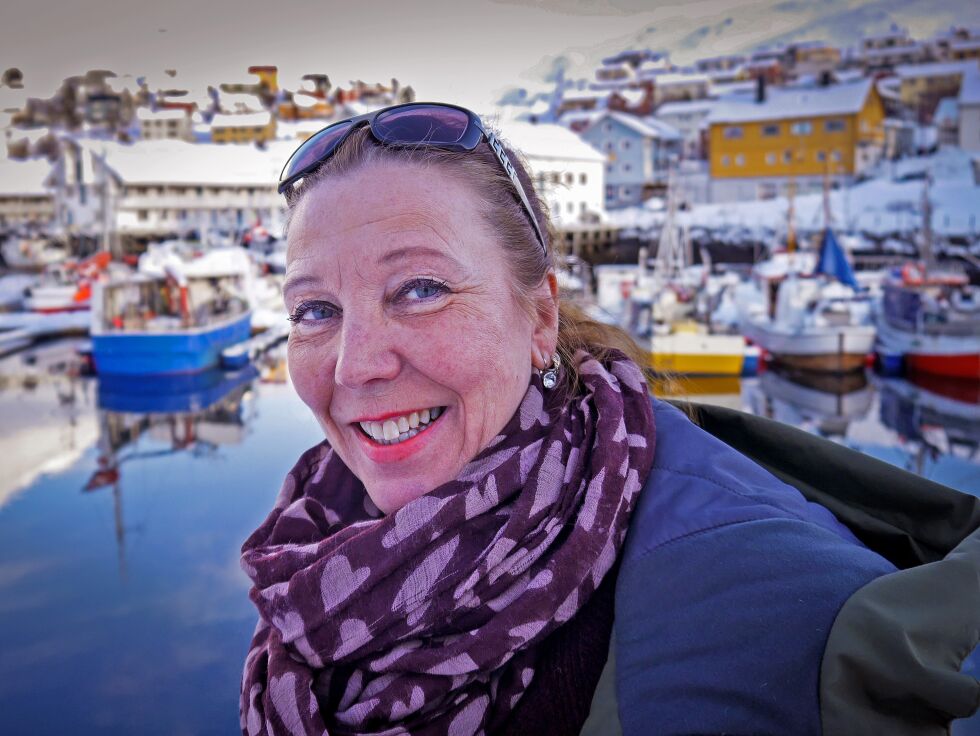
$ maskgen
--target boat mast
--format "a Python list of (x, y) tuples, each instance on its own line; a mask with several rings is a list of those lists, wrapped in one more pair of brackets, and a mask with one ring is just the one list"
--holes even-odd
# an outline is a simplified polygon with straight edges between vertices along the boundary
[(926, 176), (924, 180), (922, 198), (922, 213), (923, 217), (920, 256), (923, 260), (926, 273), (935, 266), (933, 247), (933, 237), (931, 225), (932, 219), (932, 207), (930, 195), (931, 183), (931, 172), (927, 172)]

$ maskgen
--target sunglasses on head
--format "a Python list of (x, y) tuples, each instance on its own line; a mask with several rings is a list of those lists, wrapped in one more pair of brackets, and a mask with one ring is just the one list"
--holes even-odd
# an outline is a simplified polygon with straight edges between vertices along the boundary
[(453, 151), (473, 151), (484, 137), (510, 179), (525, 210), (541, 246), (547, 251), (543, 235), (515, 169), (499, 141), (493, 133), (486, 130), (478, 116), (465, 108), (442, 103), (407, 103), (378, 110), (331, 124), (307, 139), (291, 156), (285, 165), (279, 179), (278, 192), (282, 194), (329, 159), (352, 132), (363, 125), (367, 125), (374, 139), (387, 146), (402, 147), (428, 146)]

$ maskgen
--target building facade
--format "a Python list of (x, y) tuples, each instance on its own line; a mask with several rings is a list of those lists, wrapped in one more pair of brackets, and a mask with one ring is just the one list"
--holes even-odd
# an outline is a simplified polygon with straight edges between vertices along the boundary
[(791, 87), (768, 91), (763, 88), (754, 98), (721, 100), (709, 118), (709, 166), (712, 201), (764, 199), (785, 193), (791, 185), (798, 191), (819, 189), (826, 178), (849, 181), (880, 159), (884, 140), (884, 108), (871, 80), (823, 86)]
[(666, 184), (670, 160), (679, 158), (683, 144), (680, 134), (669, 126), (654, 119), (635, 117), (611, 111), (598, 116), (581, 134), (583, 140), (605, 155), (605, 208), (612, 209), (637, 205), (662, 191)]

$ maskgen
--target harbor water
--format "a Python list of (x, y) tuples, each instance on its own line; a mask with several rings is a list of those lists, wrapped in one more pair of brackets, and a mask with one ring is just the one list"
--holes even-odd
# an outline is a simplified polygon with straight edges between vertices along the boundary
[[(172, 382), (111, 381), (82, 375), (73, 339), (43, 343), (0, 360), (0, 629), (0, 708), (3, 734), (238, 734), (238, 684), (256, 613), (247, 595), (249, 583), (238, 563), (240, 545), (269, 512), (283, 477), (301, 452), (322, 439), (320, 428), (289, 385), (280, 347), (255, 365), (235, 372), (212, 371)], [(869, 373), (840, 380), (803, 381), (796, 375), (768, 371), (755, 378), (680, 382), (670, 390), (680, 395), (752, 411), (798, 426), (955, 488), (980, 496), (980, 398), (976, 384), (881, 378)], [(957, 722), (954, 734), (980, 733), (980, 723)]]

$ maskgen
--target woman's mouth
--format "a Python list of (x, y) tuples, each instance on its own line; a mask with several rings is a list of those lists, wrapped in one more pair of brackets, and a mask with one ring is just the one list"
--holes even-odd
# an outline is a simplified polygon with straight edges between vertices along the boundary
[(408, 440), (428, 430), (444, 411), (446, 407), (434, 407), (399, 416), (387, 418), (383, 421), (363, 421), (357, 423), (364, 435), (374, 442), (380, 445), (395, 445)]

